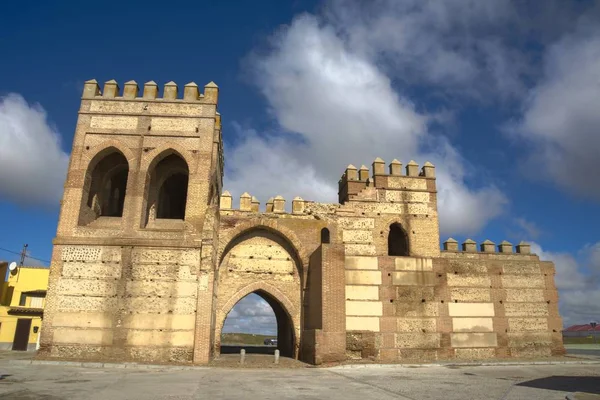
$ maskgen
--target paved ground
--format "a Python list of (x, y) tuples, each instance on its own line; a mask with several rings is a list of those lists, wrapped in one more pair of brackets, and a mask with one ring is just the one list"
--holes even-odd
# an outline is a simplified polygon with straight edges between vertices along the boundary
[(115, 400), (126, 399), (267, 399), (376, 399), (380, 400), (395, 399), (423, 400), (430, 399), (458, 400), (473, 399), (500, 399), (505, 400), (528, 399), (565, 399), (566, 394), (578, 391), (600, 394), (600, 364), (577, 364), (459, 367), (373, 367), (347, 368), (341, 367), (325, 369), (317, 368), (245, 369), (219, 368), (198, 368), (189, 370), (94, 368), (25, 364), (21, 361), (11, 361), (8, 356), (0, 360), (0, 399), (14, 400), (105, 399)]
[(568, 354), (576, 355), (580, 355), (595, 356), (600, 358), (600, 344), (571, 344), (565, 345), (566, 351), (567, 349)]

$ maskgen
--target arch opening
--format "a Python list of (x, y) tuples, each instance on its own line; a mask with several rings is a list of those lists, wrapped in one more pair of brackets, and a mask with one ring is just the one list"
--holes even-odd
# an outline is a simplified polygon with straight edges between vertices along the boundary
[(175, 153), (171, 153), (160, 160), (151, 171), (149, 178), (150, 181), (147, 192), (147, 206), (146, 223), (159, 219), (184, 220), (185, 216), (187, 201), (189, 177), (189, 172), (188, 165), (182, 157)]
[(234, 305), (225, 318), (221, 334), (220, 354), (226, 354), (239, 353), (240, 349), (244, 348), (248, 354), (274, 354), (275, 350), (279, 348), (281, 357), (294, 357), (295, 341), (293, 322), (288, 312), (276, 298), (263, 290), (257, 290), (250, 293), (241, 299)]
[(159, 191), (157, 213), (157, 218), (172, 219), (184, 219), (187, 195), (188, 177), (186, 174), (181, 173), (177, 173), (166, 179), (162, 185)]
[(321, 243), (324, 244), (329, 244), (330, 242), (330, 232), (328, 228), (323, 228), (321, 231)]
[(393, 256), (409, 256), (409, 249), (408, 236), (406, 232), (403, 228), (399, 223), (393, 223), (390, 227), (388, 238), (388, 255)]
[(94, 160), (91, 162), (85, 177), (82, 208), (80, 215), (79, 221), (81, 225), (85, 225), (100, 217), (122, 217), (124, 208), (124, 204), (129, 171), (129, 166), (127, 160), (123, 154), (115, 148), (110, 148), (103, 153), (98, 155), (99, 160)]

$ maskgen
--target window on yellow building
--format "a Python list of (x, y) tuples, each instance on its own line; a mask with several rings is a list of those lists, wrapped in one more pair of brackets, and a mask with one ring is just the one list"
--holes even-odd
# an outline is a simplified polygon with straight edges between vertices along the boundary
[(30, 302), (30, 306), (33, 308), (43, 308), (43, 298), (41, 297), (31, 297)]

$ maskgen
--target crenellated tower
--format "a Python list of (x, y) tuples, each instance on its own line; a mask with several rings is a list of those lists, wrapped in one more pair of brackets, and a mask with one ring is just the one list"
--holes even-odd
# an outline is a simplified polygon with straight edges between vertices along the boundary
[[(372, 164), (372, 176), (368, 167), (364, 166), (357, 170), (355, 166), (349, 165), (339, 181), (339, 202), (348, 210), (353, 209), (360, 210), (363, 215), (376, 218), (375, 237), (381, 239), (389, 235), (390, 227), (394, 222), (400, 225), (408, 241), (406, 255), (433, 257), (439, 255), (439, 226), (437, 206), (437, 193), (435, 175), (435, 167), (427, 161), (420, 170), (418, 164), (412, 160), (408, 163), (403, 171), (401, 162), (395, 159), (390, 163), (386, 172), (384, 159), (378, 158)], [(384, 254), (383, 250), (379, 250), (379, 254)]]
[(41, 354), (63, 357), (93, 358), (100, 353), (109, 358), (147, 360), (157, 359), (187, 361), (208, 359), (208, 353), (195, 346), (196, 341), (210, 341), (209, 329), (197, 329), (197, 324), (210, 327), (210, 313), (202, 319), (196, 320), (198, 304), (209, 304), (212, 297), (211, 269), (218, 224), (218, 203), (223, 177), (223, 152), (220, 115), (217, 109), (219, 89), (212, 81), (202, 91), (193, 81), (181, 88), (174, 82), (165, 83), (162, 92), (154, 81), (146, 82), (141, 91), (136, 81), (128, 81), (121, 88), (115, 80), (107, 81), (101, 89), (96, 80), (88, 80), (84, 85), (60, 214), (51, 267), (49, 296), (41, 342)]

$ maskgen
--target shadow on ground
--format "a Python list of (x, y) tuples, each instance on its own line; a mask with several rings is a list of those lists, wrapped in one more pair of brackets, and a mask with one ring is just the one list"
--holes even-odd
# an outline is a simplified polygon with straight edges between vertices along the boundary
[(521, 386), (534, 388), (567, 392), (583, 392), (595, 394), (600, 394), (600, 377), (582, 376), (552, 376), (528, 381), (517, 384), (516, 386)]

